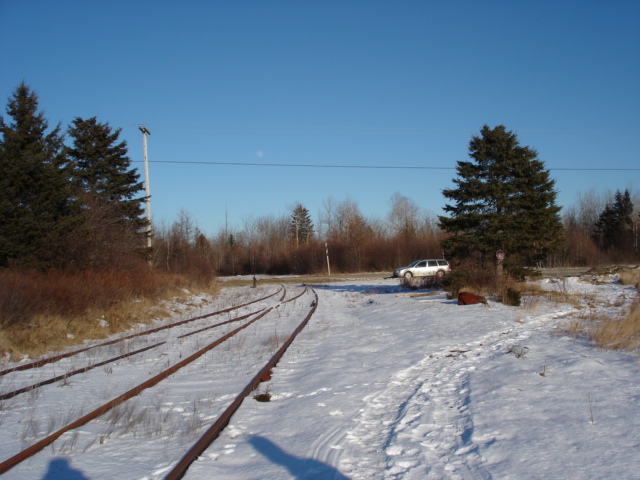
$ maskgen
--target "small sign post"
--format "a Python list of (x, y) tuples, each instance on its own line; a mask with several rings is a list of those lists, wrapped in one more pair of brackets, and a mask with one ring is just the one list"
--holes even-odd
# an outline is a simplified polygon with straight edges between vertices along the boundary
[(331, 275), (330, 270), (329, 252), (328, 248), (328, 244), (325, 242), (326, 257), (327, 263), (328, 273), (329, 277)]
[(503, 263), (505, 258), (505, 254), (503, 250), (498, 250), (496, 253), (497, 265), (497, 273), (499, 278), (503, 278)]

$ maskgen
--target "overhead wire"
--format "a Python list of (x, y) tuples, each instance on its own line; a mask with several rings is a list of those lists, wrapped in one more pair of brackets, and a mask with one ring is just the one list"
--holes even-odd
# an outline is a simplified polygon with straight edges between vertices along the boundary
[[(276, 133), (309, 133), (361, 135), (373, 134), (398, 135), (469, 135), (469, 132), (461, 129), (445, 128), (411, 127), (364, 127), (328, 126), (255, 125), (231, 124), (169, 124), (144, 124), (147, 126), (157, 128), (167, 128), (171, 130), (186, 130), (194, 132), (213, 131), (229, 132)], [(207, 161), (170, 160), (149, 160), (150, 163), (184, 164), (203, 165), (299, 168), (373, 169), (406, 170), (455, 170), (457, 167), (435, 166), (367, 165), (308, 164), (286, 163), (225, 162)], [(529, 135), (563, 137), (587, 136), (603, 138), (637, 136), (637, 133), (622, 134), (618, 133), (582, 131), (560, 131), (532, 130), (526, 131)], [(640, 171), (640, 168), (548, 168), (549, 171)], [(130, 124), (136, 126), (140, 124)]]
[[(330, 164), (326, 165), (320, 164), (304, 164), (282, 163), (264, 163), (242, 162), (226, 162), (204, 161), (163, 160), (149, 160), (149, 163), (180, 164), (209, 165), (232, 166), (274, 167), (313, 168), (329, 168), (352, 169), (384, 169), (427, 170), (455, 170), (457, 167), (431, 166), (419, 166), (375, 165), (344, 165)], [(551, 171), (640, 171), (640, 168), (547, 168)], [(143, 163), (143, 161), (132, 161), (132, 163)]]

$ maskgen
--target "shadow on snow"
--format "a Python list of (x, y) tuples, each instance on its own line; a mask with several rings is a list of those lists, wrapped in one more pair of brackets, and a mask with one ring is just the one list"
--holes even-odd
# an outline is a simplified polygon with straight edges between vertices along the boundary
[(71, 467), (69, 461), (65, 458), (57, 458), (50, 461), (48, 469), (45, 475), (41, 480), (90, 480), (82, 472)]
[(298, 480), (349, 480), (349, 478), (340, 473), (336, 468), (311, 458), (300, 458), (285, 452), (278, 446), (266, 438), (256, 435), (252, 435), (249, 439), (249, 443), (260, 453), (272, 462), (284, 467)]

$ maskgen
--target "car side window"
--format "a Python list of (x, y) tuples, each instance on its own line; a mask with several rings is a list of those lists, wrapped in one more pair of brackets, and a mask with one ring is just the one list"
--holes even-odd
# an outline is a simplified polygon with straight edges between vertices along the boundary
[(422, 268), (426, 267), (426, 262), (424, 261), (419, 263), (417, 263), (419, 264), (415, 266), (418, 268)]
[(441, 266), (447, 266), (448, 264), (449, 263), (445, 260), (438, 260), (438, 265)]
[(431, 267), (436, 267), (438, 266), (437, 261), (433, 260), (432, 260), (428, 262), (428, 266)]

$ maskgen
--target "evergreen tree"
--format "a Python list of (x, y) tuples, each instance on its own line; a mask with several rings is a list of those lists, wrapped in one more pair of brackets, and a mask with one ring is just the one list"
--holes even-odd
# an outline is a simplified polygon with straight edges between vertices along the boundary
[(443, 195), (454, 203), (445, 205), (444, 209), (450, 216), (439, 216), (440, 228), (452, 235), (442, 243), (445, 254), (460, 260), (475, 258), (481, 263), (494, 260), (496, 251), (501, 250), (506, 254), (505, 266), (517, 268), (543, 259), (562, 243), (563, 229), (556, 200), (555, 183), (533, 149), (519, 145), (516, 135), (500, 125), (492, 129), (485, 125), (481, 130), (480, 136), (472, 136), (469, 146), (471, 161), (459, 161), (456, 167), (458, 178), (454, 179), (455, 188), (443, 190)]
[(131, 161), (128, 155), (127, 145), (125, 141), (118, 142), (121, 129), (113, 131), (107, 123), (101, 124), (94, 117), (87, 120), (76, 118), (68, 132), (73, 141), (73, 147), (67, 149), (67, 153), (74, 166), (74, 177), (81, 190), (93, 196), (106, 208), (112, 211), (116, 217), (140, 230), (145, 226), (143, 197), (144, 186), (136, 169), (131, 168)]
[[(91, 258), (91, 264), (113, 264), (115, 256), (125, 256), (136, 250), (141, 249), (146, 233), (145, 228), (147, 224), (144, 215), (144, 196), (140, 196), (144, 189), (136, 169), (131, 168), (131, 162), (125, 141), (119, 141), (120, 129), (114, 130), (106, 123), (100, 123), (93, 117), (89, 119), (76, 118), (67, 131), (73, 142), (72, 147), (67, 148), (66, 152), (74, 167), (74, 178), (79, 196), (83, 202), (87, 225), (85, 248), (100, 248), (102, 252), (87, 252), (84, 257)], [(93, 239), (94, 245), (90, 244)]]
[(633, 216), (634, 206), (629, 191), (625, 190), (624, 194), (617, 190), (613, 202), (605, 206), (594, 225), (592, 233), (592, 238), (601, 250), (606, 251), (615, 249), (623, 255), (633, 253), (634, 247), (634, 228)]
[(313, 224), (310, 217), (309, 212), (302, 204), (298, 203), (295, 207), (291, 216), (290, 233), (295, 245), (298, 246), (302, 243), (307, 244), (314, 234)]
[(43, 113), (38, 111), (38, 96), (23, 81), (15, 90), (5, 110), (13, 122), (8, 123), (0, 116), (0, 226), (0, 266), (16, 265), (39, 268), (46, 268), (59, 265), (64, 258), (66, 235), (75, 228), (79, 217), (72, 193), (71, 172), (63, 152), (63, 139), (59, 125), (47, 134), (48, 124)]

